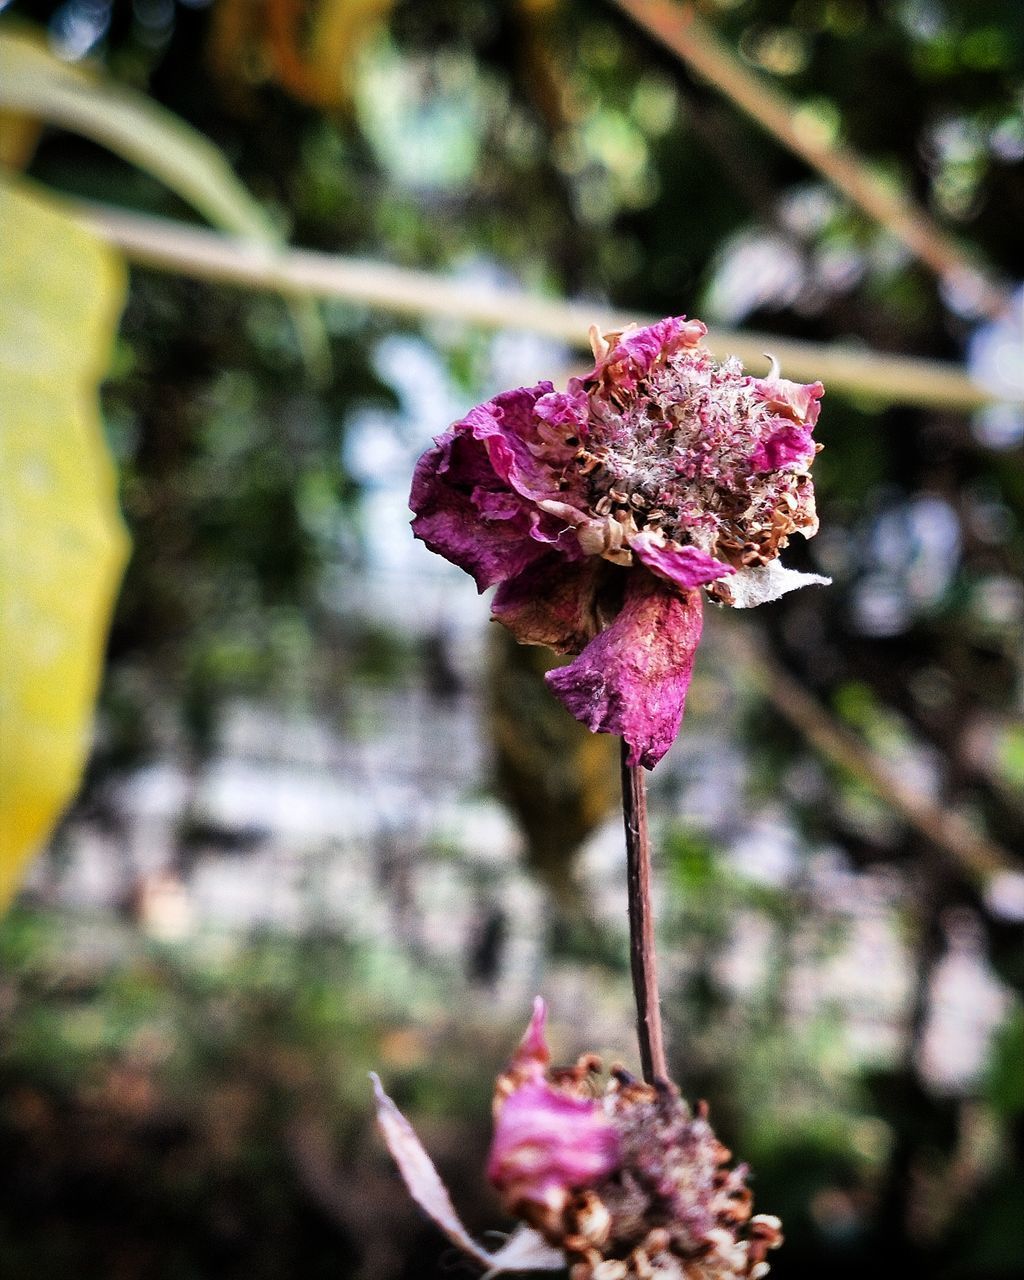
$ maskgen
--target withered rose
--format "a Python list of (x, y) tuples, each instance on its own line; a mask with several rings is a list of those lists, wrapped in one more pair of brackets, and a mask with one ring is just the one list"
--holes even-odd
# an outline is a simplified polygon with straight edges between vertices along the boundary
[(475, 1243), (459, 1221), (439, 1177), (411, 1129), (375, 1080), (380, 1127), (412, 1194), (456, 1244), (484, 1265), (489, 1272), (569, 1269), (571, 1280), (756, 1280), (768, 1273), (766, 1253), (782, 1242), (780, 1221), (772, 1216), (752, 1216), (745, 1166), (729, 1167), (730, 1153), (716, 1140), (703, 1105), (692, 1111), (671, 1083), (643, 1084), (615, 1067), (602, 1089), (599, 1085), (600, 1060), (588, 1054), (570, 1068), (550, 1071), (543, 1002), (538, 999), (529, 1028), (507, 1070), (497, 1080), (494, 1103), (495, 1129), (487, 1171), (507, 1210), (524, 1223), (500, 1250), (490, 1254)]
[(639, 330), (592, 337), (596, 366), (560, 393), (548, 382), (507, 392), (472, 410), (438, 439), (417, 464), (410, 501), (416, 537), (472, 575), (481, 591), (496, 584), (492, 613), (523, 643), (546, 645), (576, 659), (546, 676), (551, 688), (573, 715), (594, 731), (619, 734), (630, 746), (629, 764), (651, 767), (664, 755), (678, 732), (702, 627), (702, 588), (719, 603), (746, 608), (823, 578), (783, 569), (776, 559), (794, 531), (810, 538), (818, 528), (809, 470), (817, 447), (812, 437), (823, 387), (787, 382), (774, 367), (767, 378), (747, 377), (736, 360), (717, 363), (703, 345), (704, 324), (677, 316)]

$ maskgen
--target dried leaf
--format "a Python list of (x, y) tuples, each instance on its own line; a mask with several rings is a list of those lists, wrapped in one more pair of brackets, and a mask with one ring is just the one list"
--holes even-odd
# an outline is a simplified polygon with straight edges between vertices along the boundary
[(741, 569), (733, 576), (721, 583), (716, 584), (716, 593), (723, 597), (730, 596), (729, 603), (736, 608), (751, 608), (772, 601), (793, 590), (812, 585), (831, 585), (831, 579), (817, 574), (808, 574), (786, 568), (776, 559), (766, 565)]
[(524, 1227), (514, 1232), (499, 1250), (491, 1254), (475, 1242), (462, 1224), (436, 1168), (409, 1123), (384, 1091), (378, 1076), (371, 1072), (377, 1107), (377, 1121), (384, 1140), (396, 1162), (412, 1198), (444, 1232), (453, 1243), (485, 1267), (488, 1276), (517, 1271), (562, 1270), (565, 1266), (564, 1254), (550, 1247), (536, 1232)]

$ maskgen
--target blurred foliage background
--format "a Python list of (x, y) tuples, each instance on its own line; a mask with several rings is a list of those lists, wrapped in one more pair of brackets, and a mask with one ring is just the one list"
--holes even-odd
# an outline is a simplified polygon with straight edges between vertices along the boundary
[[(563, 375), (571, 350), (512, 326), (492, 333), (453, 319), (415, 321), (335, 299), (306, 312), (271, 294), (135, 267), (101, 405), (132, 551), (115, 611), (86, 781), (0, 929), (0, 1270), (5, 1275), (187, 1278), (447, 1275), (445, 1243), (416, 1214), (371, 1130), (366, 1070), (378, 1069), (427, 1142), (473, 1229), (501, 1225), (483, 1176), (491, 1084), (539, 988), (551, 999), (558, 1055), (595, 1047), (629, 1061), (632, 1041), (614, 763), (607, 741), (580, 734), (538, 684), (539, 655), (491, 634), (470, 583), (412, 543), (404, 504), (413, 459), (457, 414), (503, 385)], [(1024, 626), (1024, 414), (1018, 402), (965, 413), (848, 394), (827, 396), (815, 472), (823, 532), (790, 558), (834, 575), (832, 589), (800, 592), (752, 616), (711, 617), (682, 738), (653, 777), (670, 1056), (684, 1093), (709, 1099), (720, 1133), (754, 1168), (758, 1207), (783, 1216), (788, 1242), (773, 1264), (779, 1278), (880, 1274), (1007, 1279), (1024, 1267), (1024, 736), (1021, 639)], [(955, 279), (942, 281), (615, 6), (571, 0), (6, 0), (0, 31), (31, 22), (68, 63), (86, 59), (208, 137), (258, 203), (261, 225), (295, 245), (441, 273), (465, 287), (522, 289), (648, 315), (684, 312), (731, 326), (955, 362), (1023, 359)], [(745, 66), (792, 95), (816, 137), (850, 143), (1004, 281), (1024, 278), (1024, 8), (1014, 0), (707, 0), (700, 11)], [(39, 188), (189, 223), (198, 216), (155, 177), (76, 133), (8, 114), (2, 158)]]

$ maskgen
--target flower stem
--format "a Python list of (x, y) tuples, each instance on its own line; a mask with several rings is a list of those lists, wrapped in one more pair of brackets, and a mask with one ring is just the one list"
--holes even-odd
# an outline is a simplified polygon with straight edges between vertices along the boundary
[(651, 862), (647, 815), (645, 772), (642, 767), (627, 764), (629, 749), (624, 740), (621, 745), (621, 776), (627, 859), (627, 881), (631, 968), (637, 1014), (637, 1029), (643, 1077), (649, 1083), (668, 1078), (662, 1030), (654, 934), (653, 905), (651, 891)]

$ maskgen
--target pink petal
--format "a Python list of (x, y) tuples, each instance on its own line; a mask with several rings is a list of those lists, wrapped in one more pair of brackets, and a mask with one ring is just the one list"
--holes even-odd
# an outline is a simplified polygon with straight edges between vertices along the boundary
[(550, 1061), (550, 1051), (545, 1035), (547, 1012), (545, 1001), (539, 994), (534, 1000), (532, 1015), (527, 1028), (512, 1060), (512, 1067), (537, 1066), (543, 1069)]
[(543, 395), (537, 401), (533, 411), (537, 418), (555, 428), (560, 428), (557, 439), (564, 440), (567, 433), (581, 441), (587, 433), (589, 408), (587, 396), (576, 386), (565, 392), (553, 392)]
[(705, 552), (691, 545), (682, 546), (645, 530), (629, 540), (630, 548), (647, 568), (660, 577), (685, 590), (701, 586), (734, 573), (734, 567), (718, 561)]
[(819, 401), (824, 392), (823, 383), (801, 384), (779, 378), (751, 379), (756, 395), (775, 412), (781, 414), (802, 425), (813, 428), (818, 419), (820, 408)]
[(549, 552), (497, 588), (492, 604), (492, 616), (509, 629), (520, 643), (547, 646), (561, 653), (579, 653), (595, 633), (594, 598), (597, 585), (607, 565), (596, 558), (589, 558), (573, 563), (557, 552)]
[(806, 466), (815, 455), (815, 444), (808, 429), (796, 424), (788, 424), (780, 427), (758, 443), (751, 456), (751, 464), (756, 472), (761, 473), (780, 470), (795, 463)]
[(626, 356), (637, 374), (646, 373), (661, 356), (668, 355), (683, 346), (695, 346), (708, 331), (702, 322), (680, 316), (667, 318), (633, 332), (624, 333), (616, 347), (609, 352), (608, 363), (613, 365)]
[[(573, 413), (568, 404), (571, 397), (555, 393), (550, 382), (542, 382), (532, 387), (504, 392), (485, 404), (475, 407), (452, 429), (466, 431), (485, 444), (495, 476), (512, 490), (529, 500), (558, 495), (565, 463), (576, 453), (576, 447), (564, 446), (565, 429), (557, 429), (557, 419)], [(557, 412), (555, 405), (561, 405), (564, 413)], [(579, 429), (578, 419), (574, 426)]]
[(526, 1081), (505, 1099), (499, 1111), (486, 1173), (509, 1207), (528, 1202), (559, 1208), (570, 1191), (592, 1185), (616, 1169), (619, 1157), (618, 1134), (596, 1100), (566, 1095), (541, 1079)]
[[(549, 416), (558, 416), (557, 396), (547, 381), (533, 387), (506, 392), (475, 408), (439, 438), (417, 463), (410, 497), (414, 534), (433, 550), (472, 574), (480, 590), (517, 574), (543, 554), (537, 542), (554, 544), (571, 559), (579, 557), (579, 543), (564, 520), (543, 510), (543, 500), (557, 496), (563, 504), (568, 495), (559, 488), (566, 461), (576, 452), (564, 442), (565, 430), (551, 425), (534, 411), (540, 402)], [(564, 413), (574, 412), (575, 399), (565, 396)]]
[(646, 570), (634, 570), (630, 575), (624, 605), (614, 622), (597, 636), (570, 665), (546, 673), (546, 681), (569, 711), (592, 731), (618, 734), (630, 745), (629, 764), (652, 768), (664, 755), (678, 734), (702, 626), (702, 604), (700, 591), (680, 593)]
[(415, 469), (410, 504), (415, 513), (412, 530), (427, 546), (472, 575), (480, 590), (518, 574), (545, 552), (529, 534), (535, 515), (529, 503), (507, 489), (499, 489), (485, 449), (471, 437), (451, 432), (439, 438), (438, 444), (421, 457)]
[(680, 348), (696, 346), (708, 331), (700, 320), (689, 320), (682, 316), (666, 318), (644, 328), (623, 331), (617, 338), (612, 338), (613, 346), (597, 360), (594, 369), (581, 380), (570, 380), (570, 389), (598, 379), (630, 390), (652, 368), (659, 358), (667, 357)]

